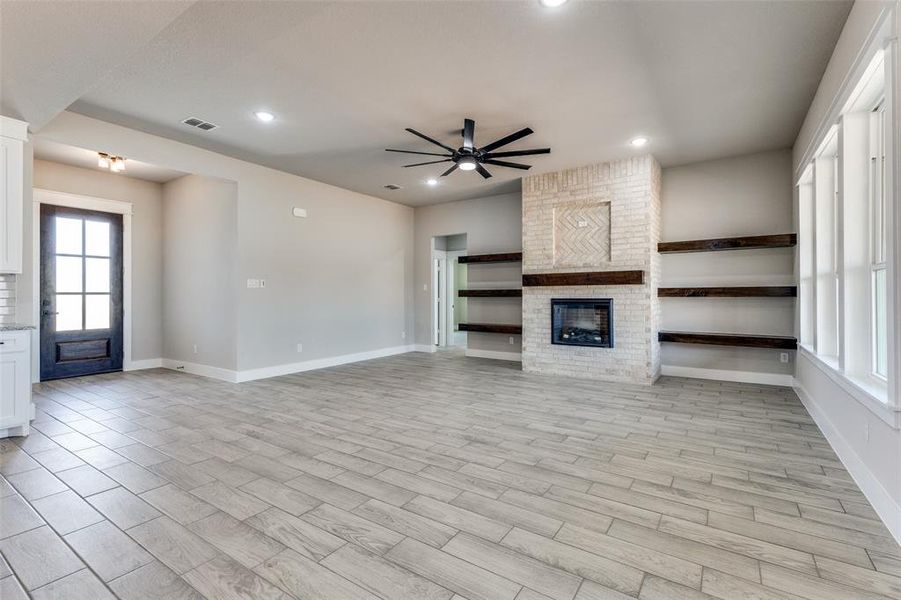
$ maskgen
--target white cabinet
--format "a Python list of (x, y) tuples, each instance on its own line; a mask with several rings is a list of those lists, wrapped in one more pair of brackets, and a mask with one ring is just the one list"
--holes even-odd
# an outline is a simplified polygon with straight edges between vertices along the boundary
[(6, 117), (0, 116), (0, 273), (22, 273), (23, 235), (24, 173), (24, 145), (27, 140), (27, 123)]
[(15, 331), (0, 331), (0, 438), (29, 435), (29, 423), (33, 415), (31, 399), (31, 354), (30, 349), (32, 330), (19, 330)]

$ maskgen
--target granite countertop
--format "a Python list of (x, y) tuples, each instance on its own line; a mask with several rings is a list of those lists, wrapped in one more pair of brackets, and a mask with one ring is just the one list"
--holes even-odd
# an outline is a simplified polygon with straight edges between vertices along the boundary
[(0, 332), (16, 331), (27, 330), (32, 330), (36, 328), (31, 325), (24, 324), (18, 323), (0, 323)]

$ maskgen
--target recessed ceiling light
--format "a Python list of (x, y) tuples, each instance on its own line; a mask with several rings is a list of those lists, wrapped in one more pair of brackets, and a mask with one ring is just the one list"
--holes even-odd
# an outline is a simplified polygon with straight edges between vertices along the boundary
[(274, 120), (275, 116), (271, 113), (264, 111), (258, 111), (254, 113), (254, 114), (257, 119), (262, 122), (270, 122)]
[(636, 147), (641, 147), (647, 144), (650, 140), (646, 137), (641, 136), (635, 138), (631, 140), (630, 144)]
[(426, 181), (426, 183), (430, 186), (435, 186), (438, 184), (438, 180), (434, 178), (431, 178)]
[(564, 4), (568, 0), (539, 0), (540, 4), (545, 7), (552, 8), (558, 7)]

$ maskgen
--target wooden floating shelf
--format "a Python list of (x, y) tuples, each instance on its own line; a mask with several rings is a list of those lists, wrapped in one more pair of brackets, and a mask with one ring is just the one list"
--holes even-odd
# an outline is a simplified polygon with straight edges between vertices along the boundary
[(658, 338), (659, 342), (670, 342), (707, 345), (781, 349), (788, 350), (793, 350), (797, 348), (797, 341), (795, 337), (750, 335), (746, 334), (712, 333), (679, 332), (671, 331), (658, 331)]
[(458, 297), (484, 297), (488, 298), (497, 297), (522, 297), (522, 289), (468, 289), (466, 290), (462, 289), (458, 291)]
[(486, 333), (493, 333), (514, 334), (518, 335), (522, 333), (522, 325), (504, 324), (467, 323), (458, 323), (458, 330), (463, 331)]
[(693, 240), (670, 242), (658, 242), (658, 253), (679, 253), (713, 251), (748, 249), (767, 248), (776, 248), (791, 247), (797, 245), (797, 234), (784, 234), (722, 238), (699, 240)]
[(458, 262), (471, 264), (476, 263), (488, 263), (511, 262), (520, 262), (522, 259), (522, 252), (511, 252), (507, 253), (497, 253), (491, 254), (469, 255), (458, 257)]
[(797, 286), (739, 286), (737, 287), (676, 287), (658, 288), (658, 297), (786, 297), (797, 297)]
[(639, 285), (644, 283), (644, 271), (639, 270), (635, 271), (604, 271), (588, 272), (531, 274), (523, 275), (522, 280), (523, 286), (578, 286), (601, 285)]

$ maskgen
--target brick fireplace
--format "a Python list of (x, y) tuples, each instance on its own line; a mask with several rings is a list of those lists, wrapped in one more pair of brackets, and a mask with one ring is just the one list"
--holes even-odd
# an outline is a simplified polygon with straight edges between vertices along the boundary
[[(527, 371), (618, 382), (651, 384), (660, 374), (660, 354), (657, 332), (660, 312), (657, 291), (660, 275), (660, 259), (656, 249), (661, 227), (660, 192), (660, 167), (652, 156), (643, 156), (523, 178), (523, 369)], [(568, 299), (610, 299), (613, 307), (612, 348), (552, 343), (552, 300)]]

